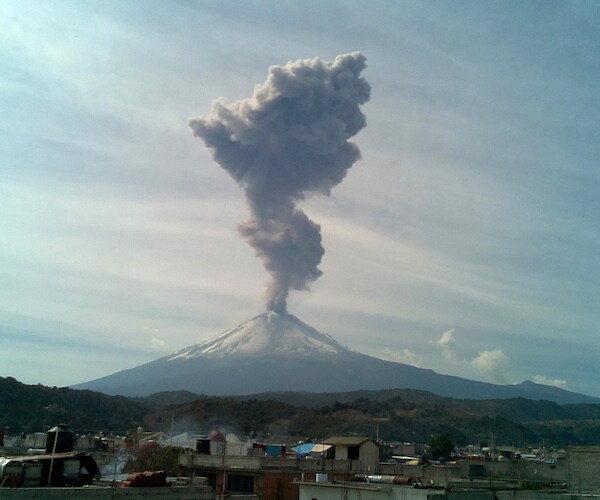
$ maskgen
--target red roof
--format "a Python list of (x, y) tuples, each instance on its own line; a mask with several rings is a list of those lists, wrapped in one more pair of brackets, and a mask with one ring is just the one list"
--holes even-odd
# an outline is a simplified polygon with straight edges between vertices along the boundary
[(226, 440), (224, 435), (217, 429), (213, 430), (208, 436), (209, 441), (220, 441), (224, 442)]

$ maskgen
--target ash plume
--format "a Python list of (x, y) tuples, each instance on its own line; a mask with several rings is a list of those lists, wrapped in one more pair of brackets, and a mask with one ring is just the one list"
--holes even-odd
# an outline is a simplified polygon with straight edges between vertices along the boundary
[(209, 116), (189, 120), (195, 135), (203, 139), (214, 160), (233, 177), (244, 190), (251, 215), (250, 219), (239, 226), (239, 231), (255, 250), (272, 278), (267, 287), (267, 310), (286, 313), (286, 301), (290, 289), (303, 290), (323, 273), (317, 268), (325, 251), (321, 243), (320, 226), (308, 218), (296, 204), (314, 192), (329, 195), (332, 188), (343, 180), (347, 171), (360, 156), (358, 147), (349, 140), (366, 125), (365, 117), (358, 107), (369, 99), (370, 86), (359, 74), (366, 66), (365, 57), (358, 52), (337, 56), (332, 63), (317, 58), (290, 62), (284, 66), (271, 66), (265, 83), (256, 85), (252, 97), (231, 103), (221, 99), (214, 102)]

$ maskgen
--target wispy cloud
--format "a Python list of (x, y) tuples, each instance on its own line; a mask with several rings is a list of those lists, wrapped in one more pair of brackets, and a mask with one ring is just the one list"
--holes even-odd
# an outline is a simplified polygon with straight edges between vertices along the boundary
[(394, 350), (389, 348), (385, 348), (384, 353), (382, 357), (387, 360), (401, 363), (406, 364), (417, 367), (422, 367), (422, 362), (418, 355), (413, 352), (407, 348), (399, 350)]
[(486, 379), (496, 383), (511, 383), (506, 373), (506, 368), (508, 361), (507, 357), (502, 349), (488, 349), (480, 351), (477, 355), (469, 359), (469, 357), (464, 355), (460, 355), (457, 349), (457, 342), (454, 328), (444, 332), (440, 338), (433, 343), (440, 349), (442, 356), (454, 366), (454, 369), (458, 369), (464, 372), (472, 368)]
[(532, 378), (534, 382), (539, 384), (551, 386), (567, 390), (569, 390), (568, 384), (566, 380), (562, 379), (553, 379), (549, 377), (541, 375), (536, 375)]
[(156, 337), (153, 337), (150, 341), (151, 346), (156, 349), (161, 350), (163, 349), (166, 343), (164, 339)]
[(454, 327), (452, 329), (445, 331), (440, 338), (435, 343), (441, 348), (443, 356), (448, 360), (453, 362), (458, 360), (457, 354), (455, 350), (455, 346)]
[[(600, 2), (539, 10), (530, 3), (451, 2), (361, 3), (324, 2), (308, 10), (286, 1), (278, 4), (214, 2), (55, 2), (7, 0), (0, 2), (0, 107), (3, 111), (0, 180), (0, 317), (19, 317), (18, 331), (27, 332), (33, 324), (42, 324), (37, 342), (24, 335), (18, 348), (0, 352), (3, 371), (35, 382), (21, 352), (56, 352), (56, 358), (31, 356), (29, 366), (60, 358), (65, 351), (59, 342), (102, 338), (107, 345), (122, 345), (121, 358), (110, 365), (99, 355), (94, 376), (156, 356), (153, 337), (179, 349), (218, 333), (259, 312), (266, 275), (248, 247), (236, 237), (236, 226), (247, 214), (234, 181), (216, 169), (203, 145), (190, 135), (186, 121), (220, 94), (235, 102), (263, 78), (268, 66), (316, 56), (327, 59), (356, 48), (369, 60), (364, 75), (373, 87), (373, 97), (364, 108), (368, 124), (356, 139), (363, 157), (329, 197), (302, 200), (302, 210), (320, 224), (325, 252), (320, 268), (324, 273), (310, 291), (291, 294), (289, 310), (353, 348), (458, 375), (498, 381), (504, 376), (523, 380), (559, 364), (572, 389), (600, 395), (599, 383), (589, 377), (600, 343), (597, 333), (600, 263), (596, 256), (600, 242), (598, 144), (598, 108), (590, 105), (598, 94), (600, 38), (586, 20), (600, 16)], [(40, 381), (70, 383), (72, 364), (41, 370)], [(564, 376), (538, 375), (540, 381), (565, 386)], [(500, 29), (511, 34), (499, 48), (496, 36)]]

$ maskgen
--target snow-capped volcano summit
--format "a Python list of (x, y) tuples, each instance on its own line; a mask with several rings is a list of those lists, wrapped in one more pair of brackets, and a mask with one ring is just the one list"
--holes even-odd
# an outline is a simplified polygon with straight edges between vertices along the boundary
[(87, 389), (128, 396), (144, 396), (163, 391), (187, 390), (198, 394), (217, 395), (241, 395), (275, 391), (337, 392), (367, 389), (383, 389), (404, 388), (425, 390), (444, 396), (473, 399), (485, 399), (523, 397), (531, 399), (546, 399), (561, 403), (588, 402), (591, 398), (559, 389), (526, 382), (518, 385), (496, 385), (439, 374), (434, 371), (379, 359), (347, 349), (328, 335), (322, 334), (292, 315), (269, 312), (255, 317), (215, 337), (146, 364), (75, 386), (80, 389)]
[(334, 355), (349, 351), (330, 336), (323, 334), (289, 314), (281, 314), (270, 311), (254, 318), (216, 337), (196, 345), (185, 348), (170, 356), (168, 360), (188, 359), (200, 357), (221, 358), (228, 356), (243, 357), (272, 355), (305, 356)]

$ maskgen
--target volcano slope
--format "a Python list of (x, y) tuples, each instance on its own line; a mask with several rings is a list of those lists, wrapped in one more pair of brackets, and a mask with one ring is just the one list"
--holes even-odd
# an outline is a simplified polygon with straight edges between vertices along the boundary
[(336, 392), (369, 389), (407, 388), (429, 391), (438, 395), (463, 399), (500, 399), (520, 397), (536, 400), (549, 400), (560, 404), (575, 403), (598, 403), (597, 399), (557, 388), (526, 382), (515, 385), (497, 385), (439, 374), (431, 370), (383, 360), (353, 351), (343, 346), (330, 336), (321, 333), (292, 315), (269, 312), (258, 316), (216, 337), (148, 363), (74, 386), (78, 389), (88, 389), (114, 395), (145, 396), (162, 391), (187, 390), (198, 394), (215, 395), (245, 395), (273, 391)]

